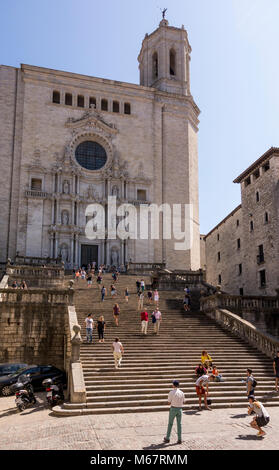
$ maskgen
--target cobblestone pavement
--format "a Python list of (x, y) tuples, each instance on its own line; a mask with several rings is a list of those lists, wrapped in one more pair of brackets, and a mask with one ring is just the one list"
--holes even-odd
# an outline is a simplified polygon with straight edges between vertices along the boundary
[(265, 429), (267, 433), (266, 438), (257, 438), (256, 431), (248, 426), (252, 418), (247, 415), (247, 408), (205, 411), (185, 411), (183, 415), (183, 441), (182, 445), (176, 445), (176, 422), (174, 426), (170, 444), (164, 445), (162, 441), (166, 431), (168, 416), (165, 412), (131, 414), (101, 415), (91, 415), (78, 417), (60, 418), (51, 415), (51, 411), (44, 406), (43, 394), (38, 394), (39, 398), (37, 406), (19, 413), (14, 406), (14, 397), (0, 398), (0, 450), (7, 450), (102, 450), (122, 450), (126, 449), (137, 450), (205, 450), (220, 449), (227, 450), (235, 449), (242, 450), (279, 450), (278, 432), (279, 428), (279, 407), (269, 407), (269, 413), (271, 417), (270, 423)]

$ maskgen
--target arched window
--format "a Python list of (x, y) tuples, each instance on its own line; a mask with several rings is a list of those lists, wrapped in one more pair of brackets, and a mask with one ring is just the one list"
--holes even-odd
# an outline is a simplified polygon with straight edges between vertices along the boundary
[(117, 101), (113, 101), (113, 112), (118, 113), (119, 113), (119, 102)]
[(52, 102), (55, 103), (60, 104), (60, 92), (56, 91), (53, 91), (53, 97)]
[(106, 111), (108, 111), (108, 103), (107, 99), (102, 99), (101, 102), (101, 110)]
[(131, 114), (131, 107), (130, 103), (124, 103), (124, 113), (127, 114)]
[(175, 76), (176, 74), (176, 54), (174, 50), (172, 48), (170, 51), (170, 75)]
[(77, 106), (80, 107), (84, 107), (84, 96), (80, 95), (78, 95), (77, 102)]
[(66, 93), (65, 96), (65, 105), (73, 106), (72, 105), (72, 94), (68, 93)]
[(152, 57), (152, 65), (153, 75), (153, 79), (157, 79), (158, 77), (158, 53), (156, 52), (155, 51)]
[(90, 97), (89, 100), (89, 107), (93, 107), (93, 108), (95, 107), (96, 109), (96, 98), (94, 97)]

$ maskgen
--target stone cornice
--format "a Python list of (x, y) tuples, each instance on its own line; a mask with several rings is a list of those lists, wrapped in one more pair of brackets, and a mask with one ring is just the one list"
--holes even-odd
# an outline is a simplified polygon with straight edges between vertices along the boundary
[(266, 152), (243, 172), (232, 182), (237, 183), (241, 183), (241, 182), (258, 168), (264, 164), (267, 160), (274, 156), (275, 157), (279, 157), (279, 148), (275, 147), (272, 147)]

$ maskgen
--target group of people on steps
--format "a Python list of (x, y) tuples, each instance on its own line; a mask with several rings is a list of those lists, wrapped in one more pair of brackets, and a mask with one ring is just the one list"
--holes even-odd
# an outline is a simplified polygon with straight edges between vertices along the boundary
[[(224, 379), (213, 362), (212, 358), (208, 352), (204, 350), (201, 355), (201, 361), (195, 370), (196, 380), (195, 382), (196, 392), (199, 402), (199, 410), (202, 409), (202, 399), (203, 397), (205, 409), (210, 410), (211, 401), (208, 397), (209, 393), (209, 382), (222, 382)], [(248, 415), (255, 415), (251, 421), (250, 426), (258, 431), (257, 436), (262, 438), (266, 433), (262, 428), (266, 426), (270, 421), (270, 417), (266, 409), (261, 402), (256, 399), (255, 394), (255, 390), (257, 383), (253, 376), (252, 370), (247, 368), (247, 377), (242, 381), (246, 383), (246, 392), (249, 404), (248, 409)], [(170, 436), (175, 418), (177, 422), (177, 428), (178, 444), (182, 443), (182, 411), (185, 401), (185, 395), (179, 388), (179, 380), (173, 380), (173, 387), (168, 396), (168, 402), (170, 406), (169, 419), (166, 437), (164, 439), (165, 444), (170, 442)], [(140, 311), (141, 331), (142, 335), (147, 335), (149, 319), (149, 315), (146, 309), (144, 309), (145, 289), (145, 284), (144, 279), (136, 280), (136, 285), (138, 300), (138, 311)], [(151, 315), (151, 321), (154, 327), (154, 333), (158, 335), (163, 316), (159, 310), (159, 294), (158, 290), (147, 290), (147, 300), (148, 304), (155, 303), (156, 308)], [(120, 368), (124, 352), (124, 347), (117, 336), (111, 346), (114, 359), (115, 369)], [(86, 319), (86, 335), (88, 344), (93, 342), (93, 333), (94, 321), (90, 313)], [(97, 321), (96, 327), (100, 343), (104, 342), (104, 334), (106, 327), (106, 323), (101, 315)], [(279, 350), (273, 361), (273, 366), (275, 378), (275, 388), (278, 393), (279, 377)], [(101, 291), (101, 300), (104, 301), (107, 291), (104, 285), (102, 285), (102, 267), (99, 269), (96, 281)], [(95, 273), (80, 270), (77, 278), (86, 279), (89, 287), (93, 284), (93, 277)], [(114, 284), (111, 284), (110, 289), (111, 297), (117, 297), (119, 294), (115, 286), (118, 280), (119, 272), (115, 271), (112, 275)], [(184, 295), (183, 304), (185, 311), (189, 311), (191, 303), (190, 293), (188, 286), (184, 290)], [(120, 308), (118, 302), (113, 305), (113, 315), (116, 326), (119, 326)], [(127, 287), (124, 292), (124, 299), (128, 304), (130, 294)]]

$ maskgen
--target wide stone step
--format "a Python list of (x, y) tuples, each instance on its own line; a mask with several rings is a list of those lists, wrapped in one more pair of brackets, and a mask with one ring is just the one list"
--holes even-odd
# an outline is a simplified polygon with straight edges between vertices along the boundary
[[(165, 397), (169, 394), (170, 387), (165, 385), (164, 387), (158, 388), (135, 389), (130, 388), (129, 390), (123, 389), (114, 389), (112, 388), (108, 390), (87, 390), (87, 396), (88, 400), (90, 399), (99, 400), (100, 397), (112, 399), (112, 397), (121, 396), (121, 401), (127, 399), (124, 397), (139, 396), (145, 396), (143, 397), (154, 396), (158, 397), (160, 396)], [(214, 384), (210, 383), (210, 396), (212, 397), (216, 394), (233, 394), (239, 394), (239, 388), (238, 384), (232, 385), (229, 383), (220, 382), (222, 383)], [(196, 396), (195, 387), (195, 383), (190, 384), (180, 384), (180, 388), (185, 394), (185, 396)], [(258, 385), (257, 388), (257, 394), (271, 394), (272, 396), (276, 396), (276, 393), (271, 392), (270, 385)], [(246, 388), (243, 388), (245, 393)]]
[[(165, 382), (153, 383), (129, 383), (125, 382), (124, 384), (111, 382), (110, 384), (104, 384), (100, 381), (99, 385), (87, 385), (87, 391), (88, 395), (95, 396), (95, 394), (127, 394), (134, 391), (141, 393), (149, 392), (154, 390), (159, 391), (163, 390), (169, 393), (171, 382), (166, 380)], [(210, 383), (210, 389), (214, 390), (216, 389), (221, 390), (226, 389), (230, 389), (235, 390), (235, 388), (240, 386), (240, 385), (245, 387), (245, 384), (240, 384), (240, 381), (230, 380), (225, 379), (225, 382), (216, 382)], [(267, 378), (264, 380), (260, 380), (257, 387), (257, 391), (260, 390), (269, 391), (273, 390), (274, 386), (274, 380), (272, 381)], [(183, 391), (192, 390), (195, 382), (194, 380), (191, 382), (182, 380), (180, 383), (180, 387)]]
[[(109, 396), (95, 396), (87, 395), (87, 405), (92, 404), (98, 406), (100, 402), (106, 402), (110, 407), (110, 403), (125, 402), (147, 401), (151, 400), (160, 404), (161, 400), (167, 401), (168, 393), (166, 392), (157, 393), (153, 393), (149, 393), (141, 394), (137, 393), (121, 395), (119, 394), (113, 394)], [(244, 396), (247, 401), (245, 390), (244, 389), (241, 395), (240, 390), (222, 390), (218, 391), (210, 388), (210, 399), (221, 402), (227, 401), (228, 397), (231, 401), (231, 399), (237, 397), (240, 399)], [(186, 403), (195, 403), (197, 400), (197, 396), (194, 386), (192, 391), (184, 390)], [(279, 396), (273, 395), (268, 395), (265, 390), (257, 390), (257, 397), (261, 395), (261, 400), (265, 395), (268, 397), (279, 402)]]
[[(118, 379), (111, 377), (108, 379), (100, 380), (96, 379), (88, 379), (85, 381), (87, 390), (90, 390), (90, 387), (122, 387), (126, 389), (129, 386), (134, 387), (139, 385), (140, 387), (144, 383), (146, 387), (158, 386), (163, 385), (170, 387), (174, 379), (173, 375), (168, 377), (158, 378), (146, 378), (138, 377), (134, 379), (126, 379), (124, 376), (122, 379)], [(274, 381), (271, 380), (271, 376), (261, 376), (258, 381), (258, 386), (265, 384), (270, 385), (270, 389), (273, 390)], [(189, 386), (195, 382), (193, 380), (186, 377), (175, 376), (175, 378), (181, 382), (185, 381)], [(231, 383), (235, 385), (237, 378), (235, 377), (226, 377), (226, 383)], [(242, 383), (238, 377), (238, 386), (241, 390), (246, 385)]]
[[(66, 416), (95, 415), (99, 414), (138, 413), (160, 412), (165, 411), (167, 417), (167, 413), (169, 410), (169, 405), (151, 405), (147, 405), (135, 407), (128, 406), (116, 408), (117, 407), (111, 408), (108, 405), (103, 408), (93, 409), (95, 408), (87, 408), (85, 403), (83, 407), (79, 406), (70, 406), (70, 404), (64, 404), (63, 407), (57, 406), (52, 409), (53, 414), (57, 416)], [(226, 408), (243, 408), (244, 404), (245, 403), (236, 401), (235, 402), (231, 401), (232, 402), (220, 403), (216, 403), (213, 405), (213, 409)], [(277, 402), (268, 401), (264, 404), (266, 408), (278, 406)], [(184, 411), (195, 409), (197, 409), (197, 406), (189, 405), (185, 405), (183, 408)]]
[[(161, 399), (141, 399), (126, 401), (126, 407), (129, 402), (130, 407), (146, 406), (144, 405), (152, 406), (156, 406), (165, 405), (168, 397), (165, 397)], [(244, 392), (239, 394), (224, 396), (212, 396), (212, 400), (214, 397), (214, 404), (219, 403), (242, 402), (242, 405), (247, 403), (247, 397)], [(116, 401), (101, 401), (92, 403), (91, 401), (87, 402), (87, 408), (103, 408), (108, 405), (110, 408), (121, 407), (124, 403), (119, 399)], [(198, 399), (197, 395), (191, 398), (187, 398), (187, 404), (193, 406), (198, 403)], [(272, 401), (277, 403), (279, 406), (279, 397), (272, 397)], [(260, 401), (264, 401), (261, 397), (257, 397)]]

